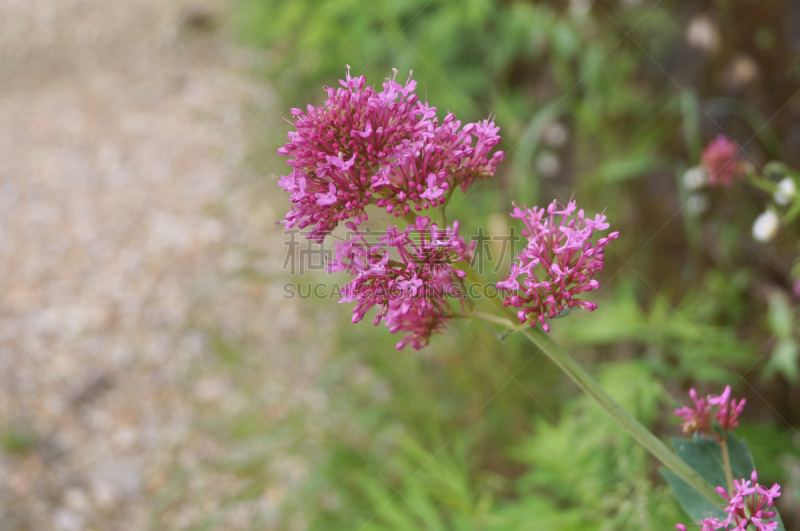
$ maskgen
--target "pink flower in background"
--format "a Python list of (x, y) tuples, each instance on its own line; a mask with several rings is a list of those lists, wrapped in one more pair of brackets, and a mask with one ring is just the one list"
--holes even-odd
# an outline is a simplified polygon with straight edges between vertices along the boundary
[(523, 220), (525, 227), (521, 232), (530, 241), (511, 266), (508, 278), (496, 285), (501, 289), (511, 293), (504, 301), (504, 305), (519, 308), (518, 317), (521, 323), (531, 321), (531, 327), (539, 321), (546, 332), (550, 329), (544, 318), (552, 319), (568, 308), (579, 307), (591, 311), (596, 310), (596, 304), (575, 298), (582, 293), (598, 289), (600, 284), (592, 278), (596, 272), (603, 269), (604, 247), (619, 236), (619, 232), (614, 232), (594, 243), (590, 240), (595, 230), (605, 230), (609, 228), (605, 215), (597, 214), (594, 219), (586, 218), (583, 210), (577, 211), (576, 202), (570, 201), (565, 207), (554, 201), (546, 209), (519, 207), (515, 204), (511, 217)]
[[(728, 515), (723, 521), (713, 516), (700, 521), (700, 531), (735, 530), (743, 531), (753, 529), (760, 531), (775, 531), (778, 527), (778, 522), (773, 520), (777, 514), (774, 508), (774, 500), (780, 496), (780, 485), (776, 483), (769, 489), (757, 483), (758, 473), (753, 470), (750, 480), (734, 479), (734, 490), (729, 493), (724, 487), (717, 487), (716, 491), (728, 502), (723, 511)], [(686, 526), (678, 523), (675, 528), (679, 531), (686, 531)]]
[(291, 110), (296, 130), (288, 133), (288, 142), (278, 150), (278, 154), (292, 157), (286, 163), (293, 168), (290, 175), (280, 177), (279, 185), (290, 194), (291, 208), (284, 221), (287, 228), (310, 228), (307, 237), (320, 241), (342, 221), (353, 220), (357, 225), (367, 218), (365, 207), (373, 203), (398, 216), (440, 205), (445, 201), (445, 192), (459, 184), (463, 189), (476, 179), (491, 177), (504, 154), (500, 151), (489, 158), (489, 151), (499, 142), (498, 129), (489, 120), (460, 128), (460, 124), (451, 113), (439, 124), (435, 108), (421, 102), (415, 93), (416, 83), (409, 77), (403, 86), (393, 79), (385, 79), (380, 92), (366, 85), (365, 76), (351, 77), (348, 67), (346, 79), (341, 81), (342, 88), (326, 88), (328, 98), (323, 106)]
[(688, 392), (695, 405), (695, 408), (683, 407), (674, 411), (676, 415), (681, 417), (685, 420), (681, 424), (681, 428), (685, 434), (691, 435), (697, 432), (706, 435), (711, 433), (710, 418), (711, 420), (711, 408), (706, 398), (698, 398), (696, 391), (693, 388)]
[(701, 166), (706, 170), (707, 176), (707, 184), (710, 186), (718, 186), (716, 185), (728, 186), (735, 180), (744, 176), (745, 171), (742, 163), (738, 160), (737, 155), (739, 151), (739, 147), (733, 142), (723, 135), (719, 135), (714, 141), (710, 143), (704, 151), (701, 158)]
[(694, 388), (689, 390), (689, 396), (695, 404), (695, 408), (683, 407), (675, 410), (674, 414), (684, 419), (681, 425), (683, 432), (688, 435), (698, 432), (704, 435), (714, 435), (711, 425), (712, 414), (724, 431), (728, 431), (739, 425), (738, 417), (742, 412), (747, 399), (736, 400), (730, 398), (731, 388), (728, 384), (721, 395), (710, 395), (705, 398), (699, 398)]
[(708, 398), (709, 405), (717, 406), (718, 410), (715, 416), (723, 429), (727, 431), (738, 426), (738, 417), (741, 413), (746, 403), (746, 399), (742, 399), (738, 402), (734, 399), (730, 399), (731, 388), (728, 384), (721, 395), (717, 396), (713, 395)]
[(443, 330), (452, 313), (449, 298), (463, 299), (463, 290), (459, 280), (465, 276), (464, 271), (456, 268), (455, 262), (470, 259), (475, 245), (458, 236), (458, 222), (442, 231), (425, 216), (417, 216), (414, 224), (402, 231), (392, 226), (374, 242), (366, 241), (370, 234), (357, 231), (356, 225), (351, 222), (347, 226), (356, 233), (348, 241), (335, 243), (335, 257), (327, 264), (330, 271), (344, 271), (356, 277), (342, 289), (342, 302), (356, 302), (352, 322), (359, 322), (373, 306), (379, 307), (374, 322), (377, 326), (385, 317), (391, 333), (405, 332), (407, 337), (396, 346), (400, 349), (410, 342), (416, 350), (427, 345), (430, 335)]

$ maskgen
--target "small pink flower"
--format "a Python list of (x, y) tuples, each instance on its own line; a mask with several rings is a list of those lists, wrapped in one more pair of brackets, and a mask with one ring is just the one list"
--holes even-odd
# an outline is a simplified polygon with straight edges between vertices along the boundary
[(701, 531), (713, 531), (725, 526), (718, 518), (712, 517), (713, 518), (708, 518), (701, 520), (700, 524), (701, 526)]
[(431, 201), (435, 201), (443, 195), (445, 189), (441, 189), (437, 186), (438, 182), (438, 179), (436, 175), (431, 172), (428, 176), (427, 181), (428, 189), (419, 196), (423, 198)]
[(710, 424), (711, 412), (707, 399), (698, 397), (696, 392), (693, 388), (688, 392), (695, 405), (695, 409), (687, 407), (676, 409), (674, 413), (685, 420), (681, 424), (681, 428), (685, 434), (690, 435), (696, 432), (706, 435), (712, 432)]
[[(732, 531), (738, 530), (743, 531), (754, 528), (748, 527), (751, 523), (758, 531), (775, 531), (778, 526), (777, 521), (772, 520), (777, 514), (773, 508), (775, 499), (780, 497), (780, 486), (776, 483), (769, 490), (757, 483), (758, 473), (753, 470), (750, 480), (734, 479), (734, 491), (728, 492), (724, 487), (717, 487), (716, 491), (728, 502), (723, 511), (728, 515), (723, 521), (713, 517), (700, 520), (701, 531), (715, 531), (719, 530)], [(686, 531), (686, 526), (678, 523), (675, 528), (680, 531)]]
[(689, 394), (695, 406), (694, 408), (684, 407), (674, 410), (675, 414), (685, 420), (681, 424), (682, 431), (689, 436), (697, 432), (705, 435), (710, 435), (714, 433), (711, 426), (712, 413), (724, 431), (728, 431), (738, 426), (738, 417), (742, 412), (746, 402), (745, 398), (740, 400), (730, 399), (731, 387), (727, 385), (720, 396), (710, 395), (705, 398), (699, 397), (694, 389), (690, 389)]
[(317, 193), (317, 204), (321, 206), (326, 206), (334, 204), (337, 202), (336, 192), (336, 188), (333, 183), (329, 183), (329, 192), (326, 194)]
[(597, 215), (594, 219), (586, 218), (583, 210), (578, 211), (574, 200), (563, 206), (554, 201), (546, 209), (518, 207), (515, 202), (511, 217), (523, 220), (525, 227), (521, 233), (530, 241), (512, 264), (507, 279), (496, 284), (499, 288), (511, 294), (504, 300), (504, 305), (519, 308), (518, 317), (521, 323), (529, 321), (533, 327), (538, 321), (546, 332), (550, 329), (545, 320), (554, 318), (567, 308), (580, 307), (592, 312), (597, 307), (595, 303), (578, 299), (581, 293), (599, 289), (599, 283), (592, 278), (596, 272), (603, 269), (604, 247), (619, 236), (619, 232), (614, 232), (594, 243), (590, 240), (595, 230), (605, 230), (609, 228), (604, 215)]
[[(442, 231), (425, 216), (417, 216), (414, 224), (402, 231), (391, 225), (376, 243), (367, 241), (365, 233), (357, 232), (348, 241), (335, 243), (334, 257), (328, 264), (329, 271), (344, 271), (356, 277), (342, 289), (341, 302), (356, 302), (352, 322), (359, 322), (371, 308), (378, 307), (374, 321), (375, 326), (385, 319), (391, 333), (406, 332), (405, 338), (396, 345), (399, 350), (409, 343), (415, 350), (427, 345), (430, 335), (443, 331), (453, 312), (449, 300), (463, 301), (463, 271), (454, 266), (456, 261), (469, 261), (476, 243), (468, 244), (458, 234), (459, 225), (457, 221)], [(356, 224), (348, 223), (348, 229), (357, 230)]]
[(445, 297), (449, 295), (460, 298), (462, 292), (456, 278), (444, 271), (438, 271), (428, 282), (424, 288), (427, 292), (422, 291), (416, 296), (393, 300), (389, 302), (389, 309), (386, 316), (386, 325), (392, 333), (402, 332), (406, 334), (403, 340), (399, 341), (396, 345), (397, 350), (401, 350), (409, 343), (416, 351), (427, 345), (431, 336), (435, 333), (441, 333), (445, 328), (449, 319), (450, 310), (445, 305)]
[(731, 387), (727, 385), (721, 396), (710, 396), (708, 399), (708, 404), (719, 407), (715, 416), (724, 430), (729, 430), (738, 426), (738, 417), (741, 413), (746, 403), (746, 399), (742, 399), (738, 402), (734, 399), (730, 399)]
[(744, 166), (737, 156), (740, 148), (733, 142), (723, 135), (719, 135), (716, 140), (710, 143), (704, 151), (701, 158), (701, 166), (706, 170), (707, 176), (707, 183), (710, 187), (719, 185), (727, 187), (735, 180), (744, 176), (745, 172)]

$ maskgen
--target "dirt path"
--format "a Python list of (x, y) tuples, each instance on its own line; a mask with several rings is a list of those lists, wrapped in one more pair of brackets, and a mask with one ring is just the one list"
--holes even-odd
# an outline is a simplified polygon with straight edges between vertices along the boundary
[[(0, 285), (0, 443), (0, 529), (127, 529), (149, 526), (156, 501), (170, 528), (214, 528), (199, 521), (224, 499), (222, 479), (199, 478), (191, 473), (201, 461), (224, 451), (215, 439), (195, 430), (198, 407), (209, 409), (232, 422), (244, 412), (286, 399), (287, 390), (256, 404), (251, 398), (279, 382), (278, 374), (292, 366), (291, 332), (310, 333), (275, 286), (237, 281), (240, 270), (279, 271), (283, 257), (276, 215), (263, 199), (276, 193), (271, 181), (246, 162), (253, 135), (264, 134), (255, 123), (276, 103), (249, 78), (249, 57), (228, 45), (216, 26), (229, 8), (219, 2), (66, 0), (6, 0), (0, 4)], [(256, 361), (248, 367), (259, 375), (249, 394), (238, 395), (232, 374), (212, 372), (208, 330), (247, 345)], [(247, 511), (270, 510), (268, 496), (261, 506), (238, 511), (220, 528), (239, 528), (251, 519)], [(198, 480), (188, 486), (174, 482), (176, 476)]]

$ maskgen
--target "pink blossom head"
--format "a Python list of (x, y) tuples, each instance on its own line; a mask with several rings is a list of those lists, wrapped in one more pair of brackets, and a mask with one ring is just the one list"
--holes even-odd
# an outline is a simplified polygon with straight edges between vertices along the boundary
[(342, 221), (352, 219), (357, 225), (367, 218), (365, 207), (372, 203), (398, 216), (442, 205), (455, 185), (465, 188), (475, 180), (492, 176), (503, 157), (503, 152), (489, 153), (499, 141), (498, 128), (490, 121), (464, 126), (450, 113), (440, 124), (435, 108), (421, 102), (415, 92), (417, 84), (410, 76), (403, 85), (391, 78), (385, 80), (380, 91), (367, 85), (364, 76), (352, 77), (348, 69), (346, 79), (340, 81), (341, 88), (326, 88), (328, 98), (323, 106), (291, 110), (296, 130), (288, 133), (288, 142), (278, 150), (278, 154), (291, 157), (286, 163), (293, 169), (289, 175), (280, 177), (279, 184), (289, 195), (292, 206), (284, 221), (288, 228), (309, 228), (307, 237), (320, 241)]
[[(736, 530), (743, 531), (754, 529), (761, 531), (775, 531), (778, 527), (778, 522), (773, 520), (777, 514), (774, 508), (774, 500), (780, 496), (780, 487), (777, 483), (768, 489), (757, 482), (758, 476), (757, 471), (752, 471), (749, 481), (742, 478), (733, 480), (734, 488), (730, 493), (723, 487), (716, 487), (716, 491), (726, 500), (727, 505), (723, 510), (727, 517), (722, 520), (715, 517), (706, 518), (700, 521), (700, 531)], [(678, 531), (686, 531), (686, 525), (679, 524), (675, 526)]]
[(741, 414), (746, 403), (746, 399), (741, 399), (738, 403), (736, 399), (730, 399), (731, 387), (727, 385), (720, 396), (713, 395), (708, 398), (708, 403), (713, 406), (717, 406), (717, 411), (715, 417), (725, 431), (735, 428), (739, 424), (738, 417)]
[(426, 128), (420, 129), (417, 141), (399, 146), (392, 155), (392, 162), (381, 166), (372, 179), (372, 186), (375, 193), (375, 203), (397, 216), (405, 215), (413, 209), (418, 211), (443, 204), (457, 185), (464, 190), (478, 179), (485, 179), (493, 176), (505, 153), (498, 151), (490, 156), (491, 149), (499, 143), (498, 129), (493, 122), (471, 123), (461, 129), (461, 123), (451, 112), (441, 122), (435, 115), (435, 108), (420, 104), (418, 111), (422, 117), (429, 117)]
[(341, 88), (326, 88), (328, 98), (323, 106), (315, 107), (309, 104), (306, 110), (292, 109), (296, 130), (288, 133), (288, 142), (278, 150), (278, 154), (292, 157), (287, 162), (292, 169), (291, 175), (280, 177), (279, 185), (289, 193), (292, 207), (285, 220), (287, 228), (310, 228), (308, 237), (320, 241), (342, 220), (353, 219), (358, 224), (366, 219), (365, 208), (372, 200), (371, 177), (380, 165), (386, 163), (397, 147), (412, 141), (418, 134), (417, 129), (427, 127), (427, 120), (421, 120), (416, 111), (417, 96), (412, 93), (416, 83), (409, 80), (404, 88), (389, 79), (380, 92), (366, 85), (365, 76), (351, 77), (348, 66), (346, 79), (340, 81)]
[(731, 529), (740, 530), (756, 529), (760, 531), (775, 531), (779, 525), (774, 519), (777, 513), (774, 509), (774, 500), (780, 496), (780, 487), (777, 483), (768, 489), (757, 482), (758, 476), (757, 471), (752, 471), (749, 481), (742, 478), (733, 480), (734, 489), (729, 493), (724, 487), (717, 487), (716, 491), (729, 503), (723, 510), (727, 515), (726, 519), (709, 518), (701, 521), (701, 531), (715, 531), (720, 529), (727, 530)]
[(695, 389), (690, 389), (689, 394), (694, 403), (694, 408), (684, 407), (675, 410), (675, 414), (685, 420), (681, 424), (681, 428), (685, 434), (691, 435), (697, 432), (706, 435), (711, 433), (711, 427), (710, 423), (711, 417), (711, 410), (706, 398), (698, 397)]
[(609, 227), (604, 214), (598, 214), (593, 218), (586, 216), (583, 210), (578, 210), (574, 200), (563, 206), (555, 201), (545, 209), (518, 207), (515, 202), (511, 217), (521, 219), (525, 225), (521, 233), (528, 239), (528, 244), (512, 264), (507, 279), (497, 284), (498, 288), (511, 294), (505, 298), (504, 304), (518, 309), (518, 317), (521, 323), (530, 321), (532, 326), (540, 322), (545, 332), (550, 329), (544, 319), (552, 319), (568, 308), (578, 307), (591, 311), (597, 308), (595, 303), (578, 299), (579, 295), (599, 288), (599, 283), (593, 279), (596, 272), (604, 268), (604, 247), (620, 235), (615, 231), (593, 243), (592, 238), (596, 231), (606, 231)]
[(389, 301), (389, 307), (386, 317), (386, 325), (392, 334), (400, 332), (405, 334), (404, 338), (396, 344), (397, 350), (401, 350), (409, 343), (416, 351), (428, 345), (431, 336), (436, 333), (442, 333), (450, 319), (449, 300), (455, 299), (463, 301), (463, 290), (457, 277), (443, 270), (439, 270), (425, 285), (424, 291), (412, 297), (397, 298)]
[(731, 386), (726, 386), (721, 395), (710, 395), (706, 397), (699, 397), (694, 389), (690, 389), (689, 394), (694, 403), (694, 407), (684, 407), (674, 410), (675, 414), (683, 419), (681, 427), (685, 434), (690, 435), (698, 432), (704, 435), (713, 435), (711, 422), (712, 416), (719, 424), (723, 431), (728, 431), (739, 425), (738, 419), (746, 403), (745, 399), (738, 400), (730, 398)]
[(474, 247), (458, 235), (458, 222), (442, 231), (425, 216), (417, 216), (414, 224), (401, 231), (392, 225), (375, 241), (368, 241), (368, 234), (358, 231), (353, 223), (347, 225), (355, 233), (348, 241), (335, 243), (334, 257), (328, 264), (329, 271), (343, 271), (355, 276), (343, 289), (340, 302), (356, 302), (352, 322), (359, 322), (372, 307), (378, 308), (374, 322), (377, 326), (384, 318), (392, 333), (405, 332), (405, 338), (396, 345), (399, 350), (409, 343), (416, 349), (424, 347), (433, 333), (441, 332), (452, 315), (451, 300), (463, 301), (463, 285), (461, 280), (466, 273), (456, 267), (456, 262), (470, 259)]
[(743, 177), (745, 173), (745, 169), (744, 165), (737, 157), (740, 148), (733, 142), (723, 135), (719, 135), (716, 139), (709, 144), (704, 151), (701, 158), (701, 165), (705, 170), (707, 174), (707, 184), (710, 186), (723, 186), (727, 187), (737, 179)]

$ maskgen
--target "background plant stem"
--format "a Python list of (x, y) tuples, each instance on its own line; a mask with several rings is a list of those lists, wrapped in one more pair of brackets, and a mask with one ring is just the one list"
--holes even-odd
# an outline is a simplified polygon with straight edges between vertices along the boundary
[[(527, 327), (520, 331), (569, 376), (630, 434), (666, 467), (707, 499), (715, 504), (720, 502), (720, 497), (711, 485), (671, 450), (659, 439), (621, 406), (568, 354), (540, 329)], [(507, 320), (499, 316), (492, 315), (491, 319), (486, 319), (487, 313), (475, 312), (475, 317), (514, 328), (515, 316), (513, 311), (503, 305), (502, 300), (498, 297), (487, 300), (501, 313), (509, 316), (508, 323), (500, 322)], [(463, 267), (467, 274), (466, 280), (483, 284), (487, 283), (470, 267)]]
[(734, 486), (733, 483), (733, 477), (732, 470), (728, 448), (727, 443), (727, 438), (725, 434), (720, 442), (720, 445), (723, 462), (723, 465), (726, 478), (727, 488), (729, 493), (733, 493)]
[(645, 426), (640, 423), (615, 401), (580, 365), (541, 330), (537, 329), (521, 331), (525, 336), (554, 362), (566, 373), (631, 435), (667, 468), (682, 479), (699, 493), (714, 503), (720, 502), (720, 498), (712, 486), (654, 435)]

